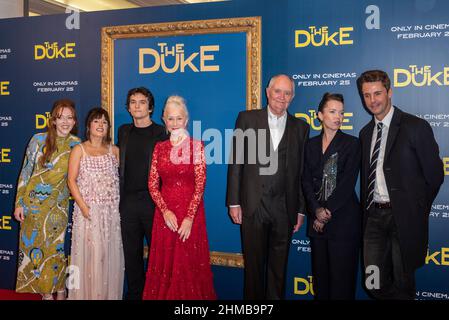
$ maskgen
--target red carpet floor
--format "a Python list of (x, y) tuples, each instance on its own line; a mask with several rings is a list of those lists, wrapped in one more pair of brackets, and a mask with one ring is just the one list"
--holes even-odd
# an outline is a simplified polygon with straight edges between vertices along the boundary
[(38, 294), (18, 293), (14, 291), (10, 290), (6, 290), (0, 289), (0, 300), (41, 300), (41, 296)]

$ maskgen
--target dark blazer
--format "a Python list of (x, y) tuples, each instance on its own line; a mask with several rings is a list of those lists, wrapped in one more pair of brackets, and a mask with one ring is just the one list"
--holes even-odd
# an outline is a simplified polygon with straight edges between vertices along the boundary
[[(359, 139), (338, 130), (334, 138), (323, 155), (322, 150), (322, 134), (311, 138), (306, 145), (304, 171), (302, 178), (302, 183), (304, 195), (307, 203), (308, 223), (308, 236), (312, 237), (333, 238), (353, 240), (360, 239), (362, 226), (362, 213), (355, 189), (360, 168), (361, 150)], [(317, 195), (322, 185), (323, 171), (324, 165), (329, 157), (338, 152), (337, 171), (337, 182), (336, 187), (332, 194), (328, 199), (326, 204), (320, 203)], [(316, 218), (315, 213), (315, 209), (324, 206), (331, 211), (332, 217), (330, 221), (326, 224), (323, 233), (317, 233), (313, 228), (313, 223)]]
[[(128, 141), (130, 131), (134, 126), (134, 124), (125, 124), (120, 126), (118, 130), (118, 141), (117, 146), (119, 147), (120, 163), (119, 173), (120, 179), (120, 193), (123, 194), (124, 190), (125, 173), (126, 159), (126, 149)], [(148, 147), (150, 148), (149, 169), (151, 165), (152, 156), (154, 148), (156, 142), (165, 140), (167, 137), (166, 129), (162, 126), (153, 122), (154, 130), (155, 135), (148, 142)]]
[[(248, 151), (248, 141), (246, 140), (244, 146), (244, 164), (239, 164), (235, 163), (235, 158), (228, 167), (227, 194), (226, 205), (240, 205), (242, 209), (242, 214), (247, 216), (252, 216), (259, 205), (265, 185), (264, 184), (267, 176), (260, 175), (260, 169), (269, 166), (262, 164), (256, 155), (255, 163), (251, 163)], [(297, 213), (304, 213), (305, 204), (300, 181), (302, 172), (303, 162), (304, 146), (309, 134), (309, 125), (302, 120), (296, 118), (287, 113), (286, 129), (284, 135), (287, 134), (287, 165), (286, 205), (290, 222), (294, 225), (297, 221)], [(266, 129), (266, 134), (265, 141), (259, 141), (259, 137), (256, 132), (256, 150), (259, 146), (263, 145), (264, 150), (263, 155), (267, 154), (270, 147), (270, 139), (267, 108), (259, 110), (243, 111), (239, 113), (236, 123), (235, 128), (244, 130), (251, 129)], [(236, 155), (235, 144), (234, 139), (232, 150), (234, 156)]]
[[(424, 120), (402, 111), (395, 107), (388, 135), (383, 170), (392, 208), (393, 215), (398, 231), (400, 245), (405, 267), (409, 270), (413, 270), (423, 265), (427, 253), (428, 237), (428, 218), (432, 204), (444, 179), (443, 170), (443, 164), (439, 156), (439, 148), (436, 142), (430, 125)], [(360, 132), (360, 137), (362, 148), (361, 193), (361, 201), (364, 211), (365, 223), (367, 214), (366, 209), (368, 175), (370, 156), (371, 141), (375, 123), (373, 118)]]

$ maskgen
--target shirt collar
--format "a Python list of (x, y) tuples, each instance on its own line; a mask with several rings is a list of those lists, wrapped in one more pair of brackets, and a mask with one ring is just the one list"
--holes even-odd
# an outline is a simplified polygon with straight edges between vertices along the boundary
[(268, 119), (271, 120), (283, 120), (287, 115), (287, 111), (285, 111), (283, 115), (279, 117), (272, 113), (269, 107), (269, 106), (267, 107), (268, 113)]
[(391, 108), (387, 114), (382, 121), (379, 121), (375, 116), (374, 118), (376, 127), (379, 122), (382, 122), (383, 125), (389, 128), (391, 123), (394, 111), (394, 106), (391, 106)]

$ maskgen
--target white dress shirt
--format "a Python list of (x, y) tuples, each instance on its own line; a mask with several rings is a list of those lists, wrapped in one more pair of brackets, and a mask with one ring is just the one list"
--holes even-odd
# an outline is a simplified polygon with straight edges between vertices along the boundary
[[(267, 107), (268, 113), (268, 119), (269, 129), (271, 141), (273, 145), (274, 150), (277, 150), (278, 147), (283, 135), (285, 131), (287, 116), (287, 112), (286, 112), (280, 117), (278, 117), (271, 112), (269, 108), (270, 107)], [(229, 207), (238, 207), (241, 205), (231, 205)]]
[(391, 105), (391, 109), (381, 122), (374, 117), (375, 123), (372, 137), (371, 146), (371, 150), (370, 154), (372, 155), (376, 140), (377, 134), (377, 123), (382, 122), (383, 126), (382, 132), (381, 143), (377, 162), (376, 171), (376, 177), (373, 196), (374, 202), (381, 203), (390, 202), (390, 200), (385, 178), (383, 168), (384, 161), (387, 141), (388, 135), (389, 130), (394, 111), (394, 107)]
[(285, 131), (287, 116), (287, 112), (283, 112), (285, 113), (281, 116), (279, 117), (272, 113), (269, 107), (267, 107), (268, 113), (268, 122), (270, 131), (270, 135), (271, 141), (273, 145), (274, 150), (276, 151), (278, 147), (283, 135)]
[[(271, 141), (273, 145), (274, 150), (276, 151), (282, 138), (285, 131), (287, 119), (287, 112), (283, 112), (285, 113), (283, 115), (279, 117), (273, 114), (268, 106), (267, 108), (268, 112), (268, 122), (270, 131), (270, 135)], [(298, 213), (299, 215), (304, 216), (304, 214), (300, 213)]]
[[(279, 117), (273, 114), (268, 106), (267, 108), (268, 112), (268, 121), (271, 141), (273, 145), (274, 150), (278, 150), (277, 149), (285, 131), (287, 119), (287, 111), (286, 113), (285, 111), (283, 115)], [(241, 205), (231, 205), (229, 207), (238, 207)], [(298, 213), (299, 215), (304, 216), (304, 214), (300, 213)]]

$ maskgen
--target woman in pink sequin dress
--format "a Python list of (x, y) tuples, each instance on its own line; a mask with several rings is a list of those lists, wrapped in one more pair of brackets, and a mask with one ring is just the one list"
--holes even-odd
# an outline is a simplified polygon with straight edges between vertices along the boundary
[(203, 142), (190, 139), (185, 129), (188, 121), (188, 115), (184, 99), (178, 96), (170, 96), (166, 103), (163, 118), (170, 135), (170, 140), (159, 142), (154, 149), (149, 177), (149, 189), (152, 197), (157, 207), (154, 216), (149, 262), (143, 296), (144, 299), (185, 300), (190, 299), (201, 300), (209, 300), (216, 299), (213, 283), (213, 277), (210, 265), (210, 258), (206, 227), (203, 197), (206, 179), (206, 167)]
[(73, 217), (72, 240), (68, 285), (70, 300), (117, 300), (122, 299), (124, 272), (124, 262), (120, 223), (119, 203), (118, 148), (111, 144), (110, 131), (110, 120), (106, 110), (96, 107), (89, 112), (86, 125), (86, 141), (72, 149), (69, 161), (68, 184), (75, 202)]

